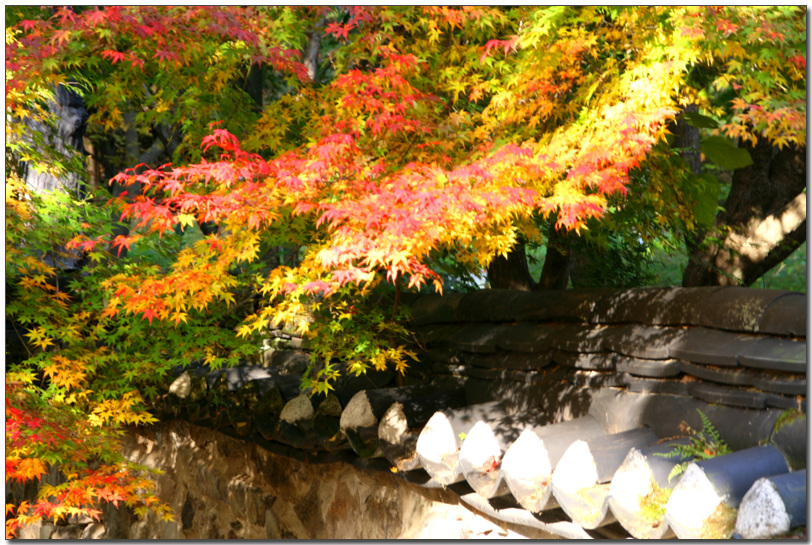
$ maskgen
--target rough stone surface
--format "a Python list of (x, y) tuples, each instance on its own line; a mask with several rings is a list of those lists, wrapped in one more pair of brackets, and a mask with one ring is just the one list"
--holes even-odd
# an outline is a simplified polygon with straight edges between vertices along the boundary
[[(141, 520), (121, 509), (105, 509), (101, 523), (56, 527), (51, 538), (204, 539), (453, 539), (482, 537), (487, 539), (534, 537), (532, 530), (496, 522), (462, 505), (454, 494), (440, 489), (423, 489), (386, 473), (364, 470), (340, 462), (317, 464), (273, 454), (255, 445), (180, 421), (175, 421), (132, 432), (125, 439), (124, 453), (128, 459), (165, 471), (157, 479), (157, 495), (171, 506), (176, 516), (173, 522), (160, 522), (152, 514)], [(21, 530), (37, 540), (44, 527), (38, 525)], [(129, 524), (124, 535), (114, 533), (115, 525)]]

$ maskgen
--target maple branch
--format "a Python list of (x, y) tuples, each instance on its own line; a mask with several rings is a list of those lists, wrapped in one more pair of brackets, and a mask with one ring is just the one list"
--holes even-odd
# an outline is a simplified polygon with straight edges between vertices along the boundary
[(33, 355), (26, 344), (26, 343), (22, 336), (19, 332), (13, 320), (10, 320), (11, 324), (15, 331), (15, 332), (22, 343), (22, 344), (29, 356), (29, 357), (33, 357)]

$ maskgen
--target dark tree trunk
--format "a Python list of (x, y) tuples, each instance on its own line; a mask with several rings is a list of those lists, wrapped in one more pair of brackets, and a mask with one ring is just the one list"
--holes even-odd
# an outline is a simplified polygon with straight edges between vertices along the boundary
[(572, 255), (570, 249), (570, 238), (572, 235), (552, 229), (547, 245), (544, 263), (539, 281), (536, 289), (566, 289), (569, 282), (571, 269), (571, 261)]
[[(680, 150), (680, 154), (689, 166), (695, 175), (699, 176), (701, 169), (700, 134), (699, 129), (690, 125), (680, 116), (675, 125), (673, 131), (675, 139), (674, 147)], [(698, 113), (698, 106), (695, 104), (689, 104), (684, 109), (685, 112), (694, 113)]]
[(262, 65), (252, 64), (249, 69), (243, 89), (251, 98), (253, 102), (252, 108), (255, 112), (260, 113), (263, 107), (263, 70)]
[(761, 139), (755, 146), (745, 145), (753, 158), (753, 165), (735, 171), (729, 196), (724, 204), (724, 211), (718, 214), (715, 223), (715, 235), (722, 243), (698, 245), (693, 251), (683, 276), (683, 286), (718, 285), (751, 285), (767, 271), (785, 259), (806, 240), (806, 173), (805, 148), (788, 147), (782, 150), (772, 146), (766, 139)]
[(510, 251), (506, 257), (498, 256), (492, 261), (488, 268), (488, 278), (491, 288), (498, 289), (509, 289), (529, 291), (534, 289), (535, 283), (529, 272), (527, 261), (525, 245), (523, 242), (518, 242)]

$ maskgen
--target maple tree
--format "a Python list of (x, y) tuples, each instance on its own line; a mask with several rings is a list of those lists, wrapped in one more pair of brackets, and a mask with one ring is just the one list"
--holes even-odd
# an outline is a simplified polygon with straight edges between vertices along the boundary
[[(7, 28), (7, 114), (8, 156), (61, 177), (82, 167), (81, 158), (68, 159), (31, 135), (31, 122), (54, 126), (54, 87), (68, 86), (88, 105), (87, 137), (106, 183), (84, 195), (32, 193), (14, 167), (7, 178), (7, 279), (15, 288), (7, 313), (20, 323), (35, 354), (12, 366), (14, 395), (7, 395), (7, 446), (30, 422), (48, 421), (48, 434), (85, 434), (92, 425), (104, 448), (31, 451), (15, 446), (11, 478), (36, 479), (50, 462), (65, 465), (75, 497), (45, 487), (37, 504), (16, 506), (7, 534), (30, 516), (59, 516), (102, 499), (123, 498), (170, 516), (149, 494), (135, 493), (144, 484), (118, 463), (87, 474), (69, 468), (92, 455), (112, 456), (121, 424), (150, 422), (145, 405), (160, 396), (172, 369), (197, 359), (214, 368), (252, 357), (273, 328), (289, 327), (312, 339), (312, 364), (302, 386), (325, 393), (342, 368), (355, 373), (391, 366), (402, 373), (413, 354), (406, 345), (402, 291), (443, 290), (443, 267), (477, 273), (517, 254), (515, 248), (578, 236), (596, 243), (663, 238), (712, 227), (720, 182), (688, 166), (688, 147), (699, 145), (707, 158), (740, 157), (721, 168), (741, 169), (752, 155), (745, 146), (770, 145), (799, 154), (805, 147), (805, 18), (797, 8), (395, 7), (142, 7), (36, 10), (15, 17)], [(62, 286), (64, 256), (82, 256), (85, 271)], [(671, 132), (688, 124), (702, 135), (687, 144), (674, 141)], [(102, 477), (117, 487), (99, 488)]]

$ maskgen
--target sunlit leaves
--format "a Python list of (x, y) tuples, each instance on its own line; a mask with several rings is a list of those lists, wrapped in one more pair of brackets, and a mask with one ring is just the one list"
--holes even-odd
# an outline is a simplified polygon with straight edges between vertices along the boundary
[[(686, 105), (697, 104), (701, 113), (682, 115), (703, 131), (705, 156), (732, 170), (744, 162), (719, 160), (722, 136), (747, 143), (764, 137), (779, 147), (806, 144), (805, 11), (794, 7), (454, 7), (127, 7), (80, 10), (57, 9), (52, 16), (26, 19), (7, 33), (7, 98), (14, 115), (46, 123), (49, 118), (39, 101), (57, 84), (75, 80), (94, 114), (88, 122), (112, 130), (170, 127), (182, 140), (171, 165), (137, 165), (114, 176), (114, 183), (139, 186), (141, 192), (97, 208), (108, 219), (112, 208), (133, 228), (127, 236), (73, 216), (61, 227), (49, 218), (63, 218), (60, 206), (29, 195), (14, 175), (7, 182), (7, 275), (19, 295), (8, 312), (22, 323), (33, 370), (50, 383), (42, 398), (80, 411), (76, 421), (104, 429), (146, 420), (131, 386), (142, 374), (157, 378), (171, 366), (198, 360), (213, 367), (235, 363), (275, 327), (306, 334), (315, 356), (304, 384), (315, 392), (326, 392), (344, 364), (353, 374), (391, 366), (401, 372), (409, 360), (397, 305), (381, 310), (380, 300), (402, 290), (443, 289), (435, 257), (444, 256), (477, 275), (498, 255), (506, 255), (519, 239), (540, 243), (543, 223), (582, 232), (600, 220), (627, 230), (631, 239), (655, 237), (677, 223), (689, 229), (712, 222), (718, 185), (711, 178), (691, 177), (667, 142), (669, 128)], [(71, 257), (83, 252), (92, 264), (90, 280), (77, 279), (69, 297), (56, 271), (38, 258), (58, 240)], [(57, 175), (70, 166), (40, 152), (14, 123), (7, 130), (11, 155)], [(240, 88), (250, 65), (262, 64), (282, 84), (256, 104)], [(321, 77), (311, 80), (300, 60), (314, 30), (322, 30)], [(154, 334), (164, 339), (165, 347), (144, 346)], [(741, 150), (730, 143), (720, 153), (730, 159)], [(141, 394), (153, 396), (157, 386), (148, 382)], [(121, 498), (112, 489), (101, 496), (115, 502)], [(132, 261), (111, 260), (126, 249)], [(29, 387), (33, 376), (16, 370)]]

